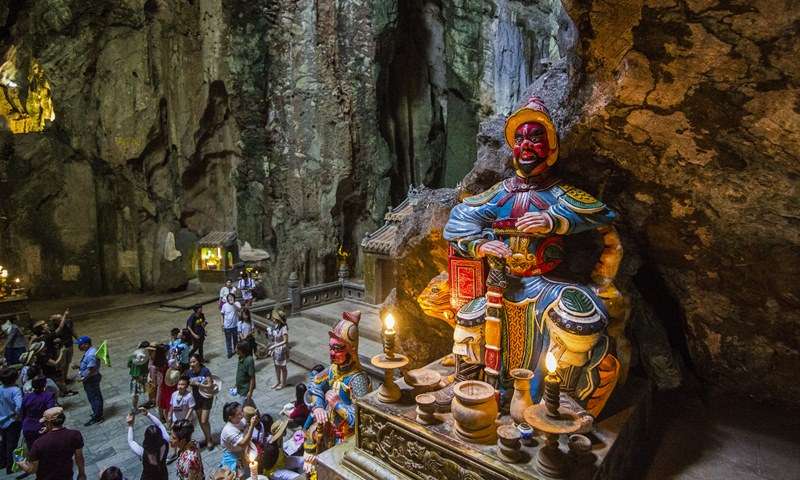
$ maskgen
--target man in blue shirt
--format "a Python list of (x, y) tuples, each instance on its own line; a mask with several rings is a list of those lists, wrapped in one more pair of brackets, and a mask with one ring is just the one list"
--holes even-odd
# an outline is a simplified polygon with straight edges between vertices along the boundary
[(19, 386), (15, 385), (18, 377), (18, 372), (10, 368), (5, 368), (0, 371), (0, 382), (3, 382), (0, 391), (0, 468), (5, 467), (7, 474), (11, 475), (14, 462), (13, 457), (13, 451), (16, 447), (19, 440), (21, 429), (21, 418), (22, 392)]
[(76, 340), (79, 350), (83, 351), (84, 353), (79, 366), (79, 378), (82, 383), (93, 413), (89, 421), (83, 425), (88, 426), (104, 421), (103, 414), (103, 399), (100, 387), (100, 383), (102, 376), (99, 371), (100, 365), (97, 356), (97, 349), (92, 346), (92, 342), (90, 336), (81, 336)]

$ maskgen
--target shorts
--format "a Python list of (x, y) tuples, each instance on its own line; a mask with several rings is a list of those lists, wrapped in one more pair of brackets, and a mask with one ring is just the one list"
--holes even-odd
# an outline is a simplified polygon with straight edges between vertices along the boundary
[(279, 366), (286, 366), (288, 359), (288, 349), (285, 347), (280, 347), (280, 348), (273, 350), (273, 357), (274, 365)]
[(135, 395), (137, 396), (146, 393), (147, 391), (144, 378), (131, 378), (129, 386), (131, 396)]
[(195, 409), (199, 411), (200, 410), (211, 410), (213, 406), (213, 398), (206, 398), (201, 395), (195, 396)]

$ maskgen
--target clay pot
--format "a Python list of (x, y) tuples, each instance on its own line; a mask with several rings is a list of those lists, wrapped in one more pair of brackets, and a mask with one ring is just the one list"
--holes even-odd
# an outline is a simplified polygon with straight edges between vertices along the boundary
[(419, 368), (421, 369), (409, 370), (404, 370), (401, 372), (407, 385), (412, 386), (414, 395), (422, 394), (434, 390), (439, 384), (441, 380), (441, 374), (433, 370), (425, 368)]
[(511, 401), (510, 410), (510, 414), (515, 423), (518, 424), (525, 422), (524, 415), (524, 411), (529, 407), (533, 405), (533, 401), (530, 392), (530, 383), (533, 376), (533, 372), (527, 369), (521, 368), (510, 370), (510, 375), (514, 380), (514, 393)]
[(517, 423), (517, 428), (520, 433), (521, 438), (520, 438), (522, 445), (529, 446), (533, 445), (534, 441), (533, 437), (535, 433), (533, 427), (526, 423)]
[(493, 443), (496, 438), (496, 430), (494, 424), (498, 414), (498, 408), (494, 388), (486, 382), (472, 380), (457, 383), (453, 388), (454, 398), (450, 407), (455, 424), (455, 430), (458, 435), (468, 441), (479, 443)]
[(416, 417), (417, 422), (426, 425), (437, 423), (438, 420), (435, 415), (436, 407), (436, 397), (432, 394), (426, 393), (415, 396), (417, 406), (416, 411), (417, 416)]
[(499, 439), (499, 443), (503, 446), (508, 449), (516, 450), (520, 448), (520, 441), (521, 435), (515, 426), (511, 425), (504, 425), (498, 428), (497, 432)]
[(503, 460), (510, 463), (515, 463), (522, 460), (522, 455), (520, 441), (520, 433), (514, 425), (507, 424), (499, 427), (497, 430), (498, 440), (497, 444), (499, 457)]

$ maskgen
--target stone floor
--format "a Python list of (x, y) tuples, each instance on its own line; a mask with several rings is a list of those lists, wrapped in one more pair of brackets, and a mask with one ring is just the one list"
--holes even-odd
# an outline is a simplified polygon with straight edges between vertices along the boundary
[(646, 474), (640, 476), (646, 480), (678, 479), (685, 480), (800, 480), (800, 412), (771, 405), (755, 404), (748, 399), (724, 397), (703, 398), (694, 388), (655, 395), (653, 408), (654, 422), (653, 434), (650, 439), (651, 444), (643, 446), (643, 452), (651, 460), (645, 466)]
[[(90, 409), (79, 383), (75, 388), (80, 394), (61, 400), (67, 412), (67, 425), (71, 428), (78, 428), (84, 435), (88, 479), (98, 479), (101, 471), (111, 465), (119, 466), (129, 480), (139, 479), (141, 471), (140, 461), (127, 446), (125, 416), (131, 409), (128, 375), (126, 365), (127, 357), (141, 340), (168, 341), (171, 328), (185, 326), (188, 311), (163, 311), (155, 304), (87, 316), (76, 321), (78, 335), (90, 335), (97, 345), (104, 340), (108, 341), (112, 365), (102, 368), (103, 378), (101, 385), (105, 402), (105, 423), (83, 428), (90, 415)], [(235, 379), (236, 359), (226, 359), (219, 315), (208, 307), (209, 335), (205, 348), (209, 369), (224, 380), (223, 392), (217, 396), (211, 415), (212, 431), (217, 438), (223, 425), (221, 409), (224, 403), (230, 400), (227, 390)], [(274, 382), (275, 375), (271, 360), (261, 360), (256, 362), (257, 384), (254, 400), (262, 412), (278, 415), (283, 405), (294, 399), (294, 387), (276, 391), (269, 388)], [(217, 448), (212, 452), (202, 452), (207, 474), (213, 473), (221, 457), (221, 449)], [(290, 362), (288, 367), (289, 383), (293, 385), (305, 379), (306, 371)], [(150, 423), (146, 420), (137, 418), (135, 432), (137, 441), (142, 442), (144, 428)], [(202, 434), (198, 427), (195, 432), (195, 439), (202, 439)], [(76, 363), (81, 354), (76, 350)], [(175, 478), (173, 465), (170, 478)]]

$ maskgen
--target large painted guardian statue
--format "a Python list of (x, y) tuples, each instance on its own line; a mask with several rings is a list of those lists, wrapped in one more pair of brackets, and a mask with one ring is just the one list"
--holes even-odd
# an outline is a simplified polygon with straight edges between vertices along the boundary
[(309, 400), (313, 422), (307, 430), (304, 445), (304, 469), (311, 479), (316, 477), (316, 456), (331, 447), (344, 441), (355, 433), (355, 399), (369, 393), (372, 389), (370, 378), (362, 368), (358, 353), (360, 311), (343, 312), (341, 320), (329, 331), (329, 350), (331, 365), (311, 379), (308, 385), (307, 396)]
[[(480, 194), (467, 198), (453, 209), (444, 230), (444, 237), (459, 257), (488, 260), (490, 268), (486, 281), (485, 370), (488, 379), (502, 389), (510, 384), (509, 372), (516, 368), (527, 368), (535, 373), (530, 390), (534, 399), (540, 399), (546, 372), (545, 357), (548, 350), (556, 356), (563, 389), (595, 416), (602, 410), (620, 375), (620, 367), (614, 337), (609, 335), (610, 310), (617, 309), (621, 296), (612, 284), (622, 253), (619, 239), (611, 225), (617, 214), (596, 198), (554, 176), (550, 170), (558, 158), (558, 136), (549, 113), (540, 99), (535, 96), (507, 119), (504, 138), (513, 151), (512, 164), (515, 174)], [(595, 228), (603, 235), (605, 249), (592, 274), (593, 285), (585, 285), (557, 278), (554, 271), (565, 257), (563, 237)]]

